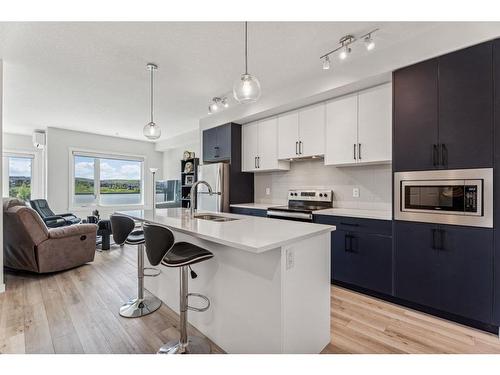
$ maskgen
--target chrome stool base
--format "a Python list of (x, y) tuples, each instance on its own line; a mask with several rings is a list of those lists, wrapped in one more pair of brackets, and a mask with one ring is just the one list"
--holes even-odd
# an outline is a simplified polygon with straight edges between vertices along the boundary
[(119, 314), (123, 317), (130, 318), (134, 318), (144, 316), (149, 314), (157, 310), (162, 304), (161, 300), (154, 296), (148, 296), (142, 299), (133, 299), (121, 306)]
[(187, 343), (183, 345), (179, 340), (170, 341), (164, 345), (159, 349), (158, 354), (210, 354), (211, 350), (210, 343), (205, 339), (200, 337), (194, 336), (188, 336)]

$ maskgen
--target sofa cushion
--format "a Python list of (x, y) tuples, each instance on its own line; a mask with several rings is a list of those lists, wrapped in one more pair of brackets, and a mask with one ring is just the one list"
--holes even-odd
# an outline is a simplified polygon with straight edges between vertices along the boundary
[(4, 198), (3, 201), (3, 210), (6, 211), (10, 209), (11, 207), (20, 206), (26, 206), (26, 202), (17, 198)]

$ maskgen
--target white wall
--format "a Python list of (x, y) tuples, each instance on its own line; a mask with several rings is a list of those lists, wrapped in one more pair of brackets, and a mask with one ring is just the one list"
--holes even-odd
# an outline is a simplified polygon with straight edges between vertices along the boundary
[[(284, 172), (255, 173), (255, 202), (262, 203), (286, 203), (287, 190), (291, 188), (321, 188), (334, 189), (334, 205), (338, 207), (368, 209), (377, 209), (390, 210), (392, 198), (392, 188), (391, 165), (378, 165), (347, 167), (340, 168), (332, 166), (325, 166), (322, 160), (309, 160), (305, 161), (295, 161), (291, 163), (291, 170)], [(360, 198), (352, 198), (352, 190), (355, 186), (360, 189)], [(271, 189), (270, 195), (266, 195), (266, 187)]]
[[(53, 211), (60, 213), (70, 211), (69, 197), (71, 168), (69, 155), (72, 148), (103, 153), (141, 156), (145, 158), (144, 170), (145, 178), (144, 188), (145, 192), (145, 208), (151, 208), (152, 202), (152, 183), (149, 168), (158, 168), (157, 179), (162, 179), (163, 163), (162, 153), (155, 150), (155, 143), (138, 141), (120, 138), (48, 127), (47, 132), (47, 198)], [(81, 217), (85, 217), (91, 213), (92, 208), (86, 208), (70, 210)], [(111, 207), (97, 207), (103, 216), (111, 214), (115, 209)]]
[(186, 150), (191, 152), (194, 151), (197, 158), (199, 154), (200, 142), (193, 142), (193, 143), (182, 146), (177, 147), (168, 149), (163, 152), (163, 178), (167, 180), (174, 179), (180, 179), (181, 167), (181, 159), (183, 158), (183, 154)]
[[(37, 148), (33, 145), (32, 138), (33, 136), (7, 133), (3, 133), (3, 152), (26, 153), (30, 154), (34, 156), (32, 168), (33, 172), (32, 181), (32, 193), (31, 195), (33, 199), (41, 198), (45, 198), (45, 175), (46, 177), (45, 168), (45, 151)], [(8, 183), (8, 181), (4, 181), (4, 184)]]
[[(3, 274), (3, 212), (0, 216), (0, 227), (2, 230), (0, 230), (0, 293), (2, 293), (5, 289)], [(4, 61), (0, 60), (0, 153), (2, 152), (2, 148), (3, 118), (2, 112), (3, 102), (3, 62)], [(2, 163), (0, 163), (0, 187), (2, 183)], [(3, 210), (3, 205), (1, 209)]]

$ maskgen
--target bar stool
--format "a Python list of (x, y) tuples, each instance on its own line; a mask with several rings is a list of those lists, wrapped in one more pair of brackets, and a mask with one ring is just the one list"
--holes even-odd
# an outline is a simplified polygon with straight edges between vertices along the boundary
[(157, 310), (161, 305), (161, 299), (151, 295), (144, 297), (144, 276), (156, 276), (160, 273), (145, 275), (144, 258), (144, 244), (145, 242), (143, 230), (134, 230), (135, 226), (134, 220), (126, 216), (118, 215), (111, 215), (110, 218), (113, 238), (116, 244), (122, 245), (124, 244), (137, 245), (138, 251), (137, 263), (138, 271), (138, 287), (137, 298), (131, 299), (120, 308), (120, 315), (124, 317), (131, 318), (139, 317), (147, 315)]
[[(144, 224), (144, 234), (146, 245), (146, 252), (150, 263), (154, 266), (160, 263), (168, 267), (176, 267), (180, 269), (180, 339), (168, 342), (159, 349), (158, 354), (209, 354), (211, 350), (208, 340), (200, 337), (192, 336), (187, 336), (187, 311), (190, 310), (201, 312), (208, 310), (210, 303), (209, 299), (201, 294), (188, 292), (188, 270), (192, 264), (198, 263), (209, 259), (213, 257), (213, 253), (207, 250), (193, 244), (185, 242), (181, 242), (175, 243), (174, 234), (167, 228), (152, 224)], [(190, 296), (201, 298), (206, 302), (206, 306), (201, 308), (189, 306), (188, 301)], [(198, 276), (191, 270), (191, 277), (194, 278)]]

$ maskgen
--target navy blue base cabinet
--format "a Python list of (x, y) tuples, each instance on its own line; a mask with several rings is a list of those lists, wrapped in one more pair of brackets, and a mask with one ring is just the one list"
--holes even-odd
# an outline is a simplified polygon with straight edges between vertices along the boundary
[(332, 282), (341, 282), (376, 292), (388, 295), (392, 294), (392, 221), (361, 219), (323, 215), (315, 215), (315, 222), (321, 224), (336, 225), (337, 230), (332, 232), (331, 245), (331, 262)]
[(395, 297), (465, 318), (488, 324), (493, 324), (493, 230), (491, 229), (394, 221), (394, 293)]

